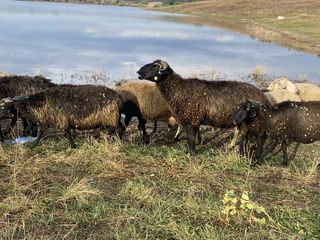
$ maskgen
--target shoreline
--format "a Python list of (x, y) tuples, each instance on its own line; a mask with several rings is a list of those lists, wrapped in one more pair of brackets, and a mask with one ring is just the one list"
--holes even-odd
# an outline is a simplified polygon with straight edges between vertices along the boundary
[[(239, 33), (244, 34), (259, 41), (264, 42), (271, 43), (283, 47), (311, 54), (312, 55), (320, 57), (320, 46), (316, 46), (314, 42), (309, 41), (306, 39), (298, 38), (288, 34), (278, 31), (274, 30), (270, 27), (255, 23), (251, 22), (242, 22), (240, 26), (236, 23), (229, 21), (220, 21), (216, 19), (207, 18), (203, 16), (193, 15), (183, 17), (172, 17), (177, 19), (186, 18), (182, 21), (191, 24), (198, 24), (213, 27), (217, 27), (226, 30)], [(177, 13), (176, 11), (171, 13)]]
[[(269, 24), (257, 21), (254, 19), (247, 18), (236, 14), (231, 17), (227, 16), (228, 12), (222, 12), (217, 15), (213, 13), (212, 14), (206, 13), (199, 13), (195, 11), (183, 11), (177, 8), (181, 7), (182, 8), (189, 4), (181, 4), (179, 5), (159, 8), (147, 9), (148, 10), (190, 15), (185, 17), (177, 17), (178, 19), (184, 18), (184, 22), (192, 24), (202, 24), (208, 26), (217, 27), (228, 30), (244, 34), (263, 42), (267, 42), (279, 45), (287, 48), (305, 52), (315, 56), (320, 57), (320, 42), (315, 38), (313, 39), (308, 36), (299, 35), (292, 31), (278, 29)], [(316, 33), (320, 32), (315, 29), (311, 29)], [(190, 5), (196, 5), (196, 3), (190, 3)]]

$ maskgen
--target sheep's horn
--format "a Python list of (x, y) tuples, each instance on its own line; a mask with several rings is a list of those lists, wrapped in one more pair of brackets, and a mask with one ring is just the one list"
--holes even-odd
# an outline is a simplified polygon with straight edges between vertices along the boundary
[(166, 70), (168, 67), (168, 63), (164, 61), (160, 60), (159, 59), (156, 63), (155, 61), (155, 65), (158, 65), (160, 67), (159, 70), (162, 71)]

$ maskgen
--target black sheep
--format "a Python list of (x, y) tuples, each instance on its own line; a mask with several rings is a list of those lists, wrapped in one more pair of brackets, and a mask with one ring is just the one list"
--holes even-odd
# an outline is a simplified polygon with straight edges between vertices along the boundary
[[(12, 98), (16, 96), (24, 96), (39, 92), (45, 89), (50, 88), (56, 86), (56, 84), (52, 83), (51, 80), (47, 79), (42, 76), (37, 76), (33, 77), (27, 76), (19, 76), (14, 75), (8, 76), (0, 77), (0, 100), (6, 98), (10, 97)], [(24, 134), (31, 134), (29, 130), (32, 130), (33, 126), (24, 119), (22, 119), (24, 128)], [(0, 141), (4, 141), (4, 137), (0, 126)], [(11, 123), (11, 129), (15, 124), (17, 119), (14, 119)]]
[(81, 130), (92, 129), (97, 127), (108, 126), (113, 128), (121, 135), (124, 127), (120, 121), (120, 110), (122, 106), (122, 102), (118, 94), (113, 90), (103, 86), (83, 85), (62, 85), (25, 97), (21, 97), (14, 99), (4, 101), (0, 106), (0, 118), (7, 118), (18, 115), (33, 123), (38, 125), (38, 129), (37, 138), (32, 146), (37, 145), (44, 131), (50, 127), (56, 127), (65, 130), (66, 135), (69, 140), (72, 147), (75, 147), (70, 131), (72, 129), (77, 129)]
[(0, 77), (0, 99), (17, 96), (24, 96), (39, 92), (45, 89), (50, 88), (56, 86), (56, 84), (52, 83), (51, 80), (47, 79), (42, 76), (37, 76), (33, 77), (27, 76), (6, 76), (4, 77)]
[(258, 100), (268, 105), (268, 101), (265, 96), (259, 89), (248, 83), (231, 81), (207, 81), (194, 78), (184, 79), (173, 71), (167, 63), (161, 60), (157, 60), (144, 66), (138, 71), (139, 79), (144, 79), (155, 82), (163, 96), (167, 101), (173, 112), (176, 118), (186, 130), (187, 136), (188, 149), (190, 153), (195, 153), (195, 137), (199, 130), (200, 125), (210, 125), (221, 128), (229, 128), (234, 126), (233, 121), (234, 116), (241, 104), (248, 99)]
[(260, 102), (252, 101), (248, 101), (243, 104), (236, 115), (234, 120), (241, 131), (248, 131), (256, 138), (257, 144), (256, 163), (260, 163), (263, 158), (263, 147), (267, 139), (271, 142), (267, 150), (272, 151), (280, 143), (283, 156), (283, 164), (288, 165), (287, 145), (292, 142), (305, 143), (305, 144), (320, 140), (320, 101), (300, 102), (293, 102), (289, 101), (280, 103), (271, 108)]

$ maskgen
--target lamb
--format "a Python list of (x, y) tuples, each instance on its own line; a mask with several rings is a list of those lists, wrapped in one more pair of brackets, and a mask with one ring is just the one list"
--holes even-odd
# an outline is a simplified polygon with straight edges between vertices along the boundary
[(271, 91), (278, 90), (282, 89), (297, 95), (300, 99), (302, 101), (320, 101), (320, 88), (318, 85), (310, 83), (295, 83), (291, 82), (288, 78), (283, 77), (281, 78), (276, 79), (268, 86), (268, 90)]
[(149, 143), (149, 138), (146, 131), (145, 126), (147, 120), (155, 121), (154, 130), (155, 133), (157, 121), (162, 121), (167, 122), (169, 126), (174, 126), (178, 124), (176, 120), (173, 116), (173, 114), (165, 99), (162, 96), (160, 92), (157, 88), (155, 84), (146, 83), (135, 81), (129, 81), (125, 82), (121, 82), (115, 87), (116, 92), (120, 95), (124, 105), (122, 109), (122, 113), (125, 114), (125, 126), (128, 126), (131, 120), (134, 116), (138, 118), (139, 122), (139, 130), (142, 130), (143, 134), (143, 138), (144, 143)]
[(256, 137), (257, 144), (256, 159), (256, 164), (259, 164), (263, 158), (263, 146), (267, 138), (272, 142), (267, 148), (272, 151), (280, 143), (283, 156), (283, 164), (288, 165), (287, 145), (292, 142), (304, 143), (307, 144), (320, 140), (320, 101), (298, 102), (287, 101), (279, 104), (271, 108), (260, 102), (249, 100), (241, 106), (234, 119), (235, 123), (241, 131), (248, 131)]
[(37, 137), (33, 144), (33, 148), (37, 145), (42, 135), (47, 128), (52, 127), (63, 129), (70, 143), (71, 147), (75, 147), (70, 131), (72, 129), (85, 130), (103, 126), (108, 126), (114, 128), (120, 136), (124, 128), (120, 120), (120, 110), (122, 106), (122, 102), (118, 94), (113, 90), (103, 86), (83, 85), (61, 85), (61, 86), (50, 88), (44, 91), (30, 95), (30, 96), (7, 99), (0, 104), (0, 119), (13, 117), (17, 114), (33, 123), (38, 125)]
[[(52, 80), (47, 79), (42, 76), (28, 77), (30, 76), (18, 76), (10, 74), (3, 74), (0, 78), (0, 99), (9, 98), (7, 97), (23, 96), (35, 93), (51, 87), (58, 86), (50, 81)], [(24, 127), (24, 131), (27, 135), (32, 128), (31, 124), (24, 119), (22, 119)], [(4, 137), (0, 126), (0, 141), (4, 141)], [(11, 129), (15, 125), (16, 121), (11, 121)]]
[(269, 106), (268, 101), (264, 94), (259, 89), (248, 83), (232, 81), (207, 81), (194, 78), (190, 79), (184, 79), (173, 71), (165, 61), (158, 60), (145, 65), (138, 71), (139, 79), (144, 79), (155, 82), (163, 97), (166, 99), (176, 118), (186, 131), (187, 135), (187, 144), (189, 153), (195, 154), (195, 137), (199, 131), (200, 124), (211, 125), (215, 127), (224, 128), (234, 127), (233, 118), (241, 104), (250, 98), (264, 103)]

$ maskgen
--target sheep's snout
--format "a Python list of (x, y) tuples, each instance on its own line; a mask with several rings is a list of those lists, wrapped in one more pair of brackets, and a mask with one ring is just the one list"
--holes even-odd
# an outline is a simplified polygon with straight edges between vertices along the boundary
[(140, 68), (137, 72), (139, 80), (140, 79), (144, 79), (154, 81), (158, 80), (156, 79), (158, 75), (159, 70), (159, 66), (152, 63), (149, 63)]

